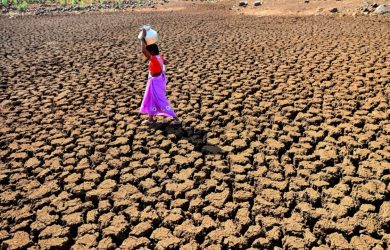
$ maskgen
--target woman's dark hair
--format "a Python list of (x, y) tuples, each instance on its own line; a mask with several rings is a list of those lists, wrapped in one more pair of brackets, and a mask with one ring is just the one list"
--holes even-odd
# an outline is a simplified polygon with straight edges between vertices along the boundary
[(149, 44), (151, 45), (147, 45), (146, 48), (149, 53), (153, 55), (159, 55), (159, 49), (157, 45), (158, 44)]

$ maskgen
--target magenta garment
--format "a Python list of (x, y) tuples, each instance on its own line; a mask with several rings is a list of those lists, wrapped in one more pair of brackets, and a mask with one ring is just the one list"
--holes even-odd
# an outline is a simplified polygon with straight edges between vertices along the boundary
[(166, 85), (167, 81), (166, 79), (165, 72), (162, 72), (159, 76), (155, 77), (149, 76), (145, 92), (141, 106), (140, 113), (152, 115), (160, 115), (168, 117), (177, 117), (166, 97)]

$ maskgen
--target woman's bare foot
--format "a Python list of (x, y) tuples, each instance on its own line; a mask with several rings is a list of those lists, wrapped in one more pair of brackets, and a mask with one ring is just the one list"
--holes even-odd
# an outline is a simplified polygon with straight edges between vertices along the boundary
[(149, 121), (151, 120), (145, 120), (141, 122), (141, 125), (149, 125), (153, 123)]
[(155, 123), (155, 118), (153, 116), (149, 116), (148, 120), (143, 120), (145, 121), (141, 122), (141, 125), (149, 125)]
[(175, 125), (180, 125), (181, 123), (181, 122), (177, 117), (175, 118), (174, 119), (174, 120), (170, 122), (170, 124)]

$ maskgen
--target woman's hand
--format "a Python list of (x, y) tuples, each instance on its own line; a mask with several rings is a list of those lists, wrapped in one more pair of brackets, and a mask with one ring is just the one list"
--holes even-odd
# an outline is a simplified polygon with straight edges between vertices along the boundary
[(147, 31), (146, 33), (146, 30), (143, 28), (141, 28), (142, 34), (142, 38), (145, 39)]

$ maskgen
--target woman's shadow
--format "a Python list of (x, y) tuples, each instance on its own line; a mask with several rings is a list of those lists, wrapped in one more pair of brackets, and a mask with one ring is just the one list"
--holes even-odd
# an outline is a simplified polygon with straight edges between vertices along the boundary
[(167, 136), (171, 134), (175, 135), (175, 141), (186, 140), (194, 146), (194, 150), (202, 153), (203, 154), (224, 154), (225, 152), (220, 147), (216, 145), (212, 145), (207, 143), (207, 131), (183, 125), (183, 124), (179, 125), (169, 124), (161, 122), (157, 122), (148, 126), (152, 128), (162, 131), (163, 135)]

